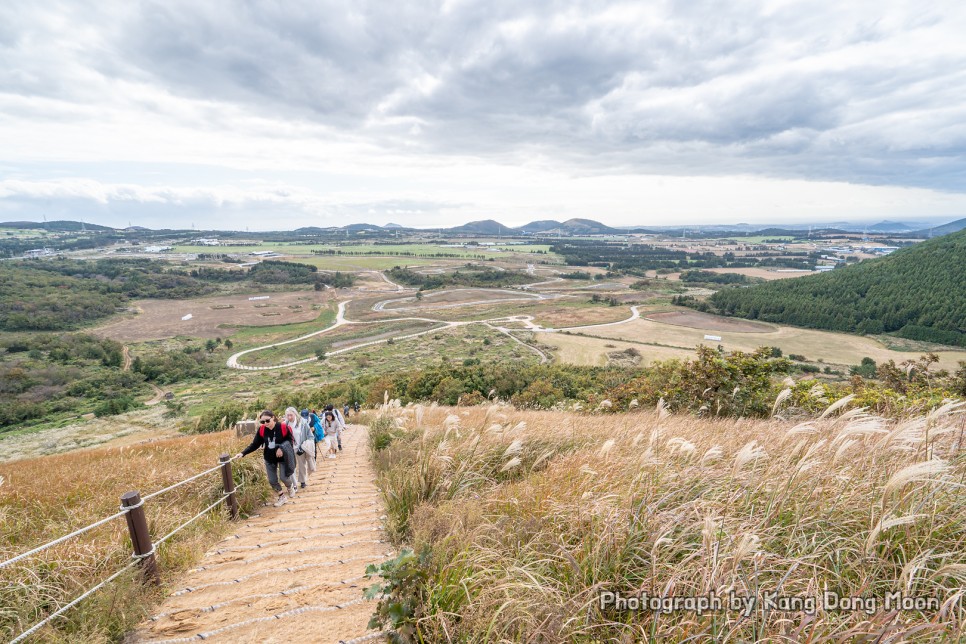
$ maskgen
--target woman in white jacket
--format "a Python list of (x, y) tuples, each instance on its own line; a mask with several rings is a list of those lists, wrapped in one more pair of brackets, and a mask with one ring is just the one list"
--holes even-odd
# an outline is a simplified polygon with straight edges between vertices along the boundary
[(310, 474), (316, 471), (314, 432), (306, 419), (302, 417), (294, 407), (288, 407), (285, 412), (285, 421), (292, 429), (296, 455), (296, 476), (301, 488), (305, 488)]

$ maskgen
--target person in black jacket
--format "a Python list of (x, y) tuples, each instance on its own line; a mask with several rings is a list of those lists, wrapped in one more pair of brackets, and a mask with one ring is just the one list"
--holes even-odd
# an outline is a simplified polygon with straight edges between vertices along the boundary
[(295, 497), (297, 490), (293, 475), (295, 470), (295, 455), (292, 429), (287, 425), (279, 421), (275, 413), (266, 409), (259, 416), (259, 427), (250, 445), (236, 456), (240, 458), (262, 447), (266, 471), (270, 485), (279, 494), (274, 506), (279, 507), (286, 502), (285, 494), (279, 480), (286, 485), (289, 497)]

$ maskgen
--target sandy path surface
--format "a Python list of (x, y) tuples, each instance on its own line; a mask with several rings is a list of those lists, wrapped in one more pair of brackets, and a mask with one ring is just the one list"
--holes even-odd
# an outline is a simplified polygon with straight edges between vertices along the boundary
[[(336, 460), (323, 459), (306, 487), (281, 507), (265, 506), (258, 515), (239, 522), (235, 532), (211, 548), (199, 565), (173, 586), (171, 593), (149, 621), (142, 625), (133, 640), (141, 642), (183, 642), (206, 640), (221, 642), (323, 642), (378, 641), (378, 634), (366, 628), (375, 603), (361, 598), (368, 581), (363, 576), (366, 564), (382, 562), (394, 554), (382, 531), (382, 507), (367, 456), (365, 427), (351, 425), (343, 437), (343, 451)], [(258, 453), (246, 458), (261, 458)]]

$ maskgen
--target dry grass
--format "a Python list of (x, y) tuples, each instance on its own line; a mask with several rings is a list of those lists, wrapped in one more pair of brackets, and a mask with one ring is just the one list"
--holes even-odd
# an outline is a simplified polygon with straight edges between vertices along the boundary
[[(821, 359), (830, 364), (859, 364), (862, 358), (868, 356), (880, 363), (892, 359), (898, 363), (917, 356), (913, 354), (890, 350), (874, 339), (850, 334), (821, 331), (777, 325), (774, 332), (743, 333), (729, 331), (726, 327), (697, 329), (666, 324), (648, 319), (639, 319), (626, 324), (593, 329), (590, 334), (599, 338), (618, 340), (638, 341), (691, 349), (701, 344), (721, 345), (727, 350), (753, 351), (762, 346), (773, 346), (781, 348), (786, 354), (795, 353), (806, 356), (810, 360)], [(942, 351), (937, 354), (941, 358), (936, 367), (955, 371), (959, 361), (966, 360), (966, 351)], [(719, 342), (709, 342), (703, 338), (708, 332), (721, 334), (723, 340)], [(718, 318), (709, 315), (706, 320), (710, 322)]]
[[(120, 319), (94, 329), (93, 333), (122, 342), (137, 342), (185, 336), (199, 338), (224, 338), (233, 334), (234, 330), (223, 325), (239, 325), (262, 326), (308, 322), (316, 319), (320, 312), (314, 306), (324, 306), (331, 297), (326, 291), (259, 292), (235, 295), (177, 300), (138, 300), (132, 304), (140, 311), (137, 316)], [(269, 300), (249, 301), (249, 296), (267, 295)], [(265, 316), (267, 312), (278, 313), (281, 317)], [(191, 320), (181, 320), (187, 314), (192, 314)]]
[[(796, 425), (782, 421), (704, 420), (659, 411), (617, 416), (592, 416), (545, 412), (521, 412), (502, 407), (466, 410), (418, 407), (394, 411), (396, 428), (375, 432), (374, 456), (395, 537), (426, 555), (427, 584), (416, 592), (416, 624), (425, 641), (719, 641), (726, 642), (954, 641), (966, 637), (966, 501), (963, 423), (955, 408), (897, 423), (852, 411)], [(601, 591), (676, 597), (734, 594), (759, 600), (746, 615), (728, 608), (699, 615), (687, 609), (668, 613), (619, 611), (598, 606)], [(871, 612), (826, 610), (821, 600), (825, 592), (876, 599), (878, 605)], [(889, 611), (882, 604), (888, 592), (939, 600), (939, 609)], [(768, 609), (762, 600), (769, 594), (817, 599), (816, 611)]]
[[(216, 465), (220, 452), (236, 453), (241, 442), (230, 431), (202, 436), (173, 438), (139, 446), (98, 449), (0, 464), (0, 560), (6, 559), (117, 512), (120, 495), (133, 489), (147, 494)], [(0, 633), (11, 638), (125, 565), (132, 551), (125, 520), (121, 518), (0, 571)], [(115, 641), (140, 620), (162, 593), (157, 589), (144, 589), (133, 571), (66, 614), (35, 636), (42, 641)], [(144, 504), (152, 536), (156, 538), (175, 528), (221, 496), (221, 476), (216, 472)], [(159, 565), (165, 580), (192, 564), (227, 527), (226, 512), (219, 509), (184, 530), (159, 549)], [(254, 456), (234, 465), (236, 480), (247, 483), (239, 497), (244, 512), (250, 511), (265, 495), (264, 477), (255, 474), (259, 460)]]

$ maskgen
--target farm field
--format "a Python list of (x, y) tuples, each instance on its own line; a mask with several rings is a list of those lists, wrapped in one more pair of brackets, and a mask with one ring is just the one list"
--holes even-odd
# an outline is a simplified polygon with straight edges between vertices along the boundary
[(409, 321), (389, 322), (345, 325), (330, 332), (305, 341), (271, 348), (249, 354), (242, 359), (241, 363), (248, 366), (269, 366), (313, 358), (318, 350), (337, 351), (371, 342), (384, 341), (394, 337), (416, 333), (442, 326), (429, 322)]
[[(281, 254), (293, 256), (312, 256), (315, 252), (332, 251), (336, 253), (354, 253), (392, 256), (397, 254), (421, 257), (434, 257), (438, 256), (477, 259), (481, 257), (498, 257), (511, 254), (518, 255), (549, 254), (550, 245), (503, 245), (459, 248), (438, 244), (425, 243), (417, 244), (306, 244), (279, 242), (266, 242), (259, 244), (231, 246), (176, 245), (171, 252), (195, 254), (204, 253), (219, 253), (242, 254), (266, 251), (275, 251)], [(346, 257), (335, 253), (334, 257)]]
[(633, 348), (641, 353), (641, 367), (653, 362), (671, 359), (686, 359), (694, 356), (693, 349), (677, 348), (603, 338), (563, 333), (539, 334), (539, 342), (555, 349), (554, 356), (559, 362), (583, 366), (605, 366), (608, 362), (608, 354)]
[[(786, 355), (792, 353), (803, 355), (810, 361), (821, 360), (830, 364), (849, 365), (857, 364), (865, 357), (870, 357), (879, 362), (890, 360), (900, 362), (917, 356), (917, 354), (890, 350), (874, 339), (854, 335), (812, 330), (778, 325), (772, 332), (731, 332), (726, 330), (735, 320), (726, 320), (729, 324), (716, 325), (709, 322), (704, 330), (669, 324), (649, 319), (639, 319), (626, 324), (594, 329), (592, 334), (597, 337), (618, 340), (626, 340), (660, 344), (689, 350), (701, 344), (712, 346), (722, 345), (726, 350), (752, 351), (761, 346), (773, 346), (781, 348)], [(938, 368), (956, 370), (959, 361), (966, 360), (966, 351), (940, 351)], [(709, 332), (722, 337), (721, 342), (705, 340), (703, 336)]]
[(814, 274), (814, 271), (806, 270), (778, 269), (756, 268), (711, 268), (710, 271), (717, 273), (731, 273), (744, 275), (748, 277), (760, 278), (766, 280), (786, 279), (805, 276)]
[(689, 310), (683, 311), (672, 311), (652, 313), (647, 316), (648, 319), (666, 324), (720, 332), (749, 333), (767, 333), (776, 331), (776, 327), (763, 323), (711, 315)]
[[(185, 300), (140, 300), (134, 303), (138, 314), (96, 328), (93, 333), (123, 342), (134, 342), (184, 336), (203, 338), (227, 337), (234, 332), (228, 325), (246, 325), (259, 326), (307, 322), (319, 316), (319, 309), (331, 296), (323, 292), (306, 290), (280, 293), (266, 292)], [(250, 300), (249, 297), (266, 297), (264, 300)], [(190, 320), (181, 319), (190, 314)]]

